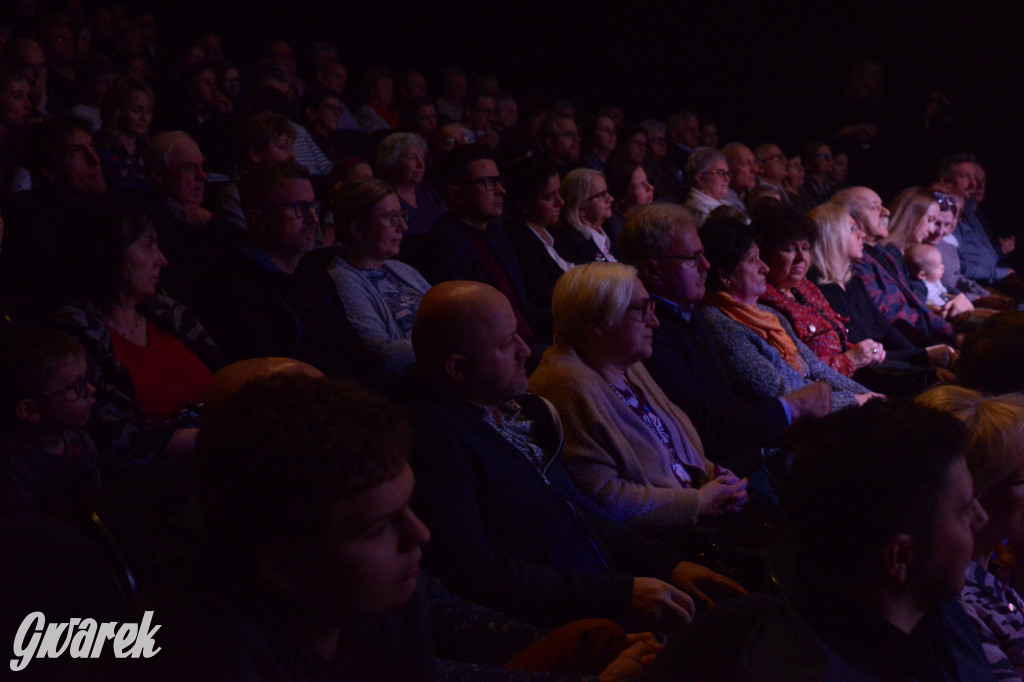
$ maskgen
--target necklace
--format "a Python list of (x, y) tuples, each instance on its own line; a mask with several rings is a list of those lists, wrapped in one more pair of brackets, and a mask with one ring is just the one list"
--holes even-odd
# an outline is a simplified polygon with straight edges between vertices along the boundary
[(134, 320), (130, 329), (124, 329), (115, 324), (110, 316), (105, 315), (104, 318), (107, 325), (121, 336), (127, 339), (137, 336), (141, 325), (142, 316), (136, 311), (134, 311)]

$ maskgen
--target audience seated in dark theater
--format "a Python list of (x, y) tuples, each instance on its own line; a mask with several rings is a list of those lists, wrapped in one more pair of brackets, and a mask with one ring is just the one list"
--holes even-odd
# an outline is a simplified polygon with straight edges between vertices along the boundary
[(379, 133), (385, 133), (399, 128), (399, 117), (390, 107), (395, 97), (394, 77), (389, 70), (382, 68), (373, 68), (366, 72), (364, 79), (364, 87), (366, 91), (366, 103), (357, 110), (356, 115), (364, 132), (374, 136)]
[(341, 124), (344, 107), (339, 97), (332, 91), (321, 86), (314, 86), (307, 89), (302, 102), (305, 123), (313, 140), (331, 162), (340, 163), (354, 156), (363, 157), (367, 156), (372, 148), (372, 140), (360, 128), (343, 128)]
[[(550, 633), (453, 596), (438, 581), (419, 572), (420, 555), (431, 534), (409, 507), (414, 480), (406, 459), (410, 430), (388, 402), (357, 387), (287, 369), (240, 382), (204, 426), (199, 450), (198, 499), (179, 524), (178, 562), (132, 608), (160, 613), (161, 659), (85, 661), (77, 669), (92, 679), (167, 680), (196, 675), (196, 660), (204, 663), (199, 680), (251, 677), (254, 670), (272, 678), (402, 680), (472, 679), (515, 682), (556, 678), (539, 672), (558, 670), (557, 679), (569, 681), (597, 679), (620, 682), (635, 679), (661, 646), (650, 632), (629, 636), (606, 619), (575, 622)], [(380, 519), (387, 519), (387, 531), (376, 534)], [(276, 567), (270, 572), (259, 567), (269, 560)]]
[(686, 170), (689, 156), (700, 144), (700, 123), (697, 114), (692, 111), (681, 111), (672, 115), (666, 123), (667, 135), (667, 154), (664, 164), (667, 174), (671, 178), (678, 178), (678, 182), (685, 183), (684, 174)]
[(115, 190), (147, 190), (151, 185), (145, 169), (145, 151), (148, 144), (155, 103), (153, 93), (148, 85), (129, 76), (123, 76), (112, 83), (107, 90), (100, 107), (103, 122), (96, 134), (96, 152), (100, 159), (105, 179), (109, 188)]
[(157, 111), (164, 117), (157, 120), (158, 130), (180, 130), (188, 134), (203, 150), (205, 163), (210, 172), (226, 178), (230, 177), (233, 167), (231, 112), (231, 101), (217, 89), (215, 72), (213, 68), (202, 63), (189, 64), (183, 71), (177, 93)]
[(574, 488), (558, 460), (562, 441), (557, 414), (548, 402), (527, 393), (525, 366), (530, 349), (516, 333), (516, 317), (504, 296), (492, 287), (474, 282), (450, 282), (435, 286), (424, 296), (413, 332), (417, 371), (393, 389), (408, 406), (416, 430), (411, 461), (419, 479), (412, 504), (431, 527), (433, 538), (424, 555), (425, 566), (458, 594), (535, 623), (558, 624), (580, 617), (608, 617), (636, 627), (670, 631), (685, 624), (692, 616), (695, 600), (704, 607), (712, 604), (704, 589), (723, 594), (739, 592), (741, 587), (708, 569), (685, 562), (665, 545), (647, 539), (608, 518)]
[(433, 284), (450, 280), (471, 280), (493, 285), (511, 301), (517, 320), (517, 332), (528, 343), (547, 341), (535, 335), (533, 311), (526, 296), (523, 279), (515, 249), (500, 220), (503, 214), (505, 190), (491, 151), (484, 145), (464, 145), (449, 152), (443, 157), (439, 171), (440, 187), (449, 212), (441, 216), (429, 232), (423, 248), (412, 264)]
[(609, 193), (604, 173), (586, 168), (578, 168), (563, 176), (560, 191), (564, 204), (561, 213), (559, 230), (563, 246), (562, 256), (568, 261), (579, 264), (597, 260), (615, 262), (616, 245), (609, 234), (603, 229), (602, 224), (612, 217), (614, 197)]
[(683, 410), (693, 423), (712, 460), (746, 475), (763, 464), (763, 448), (778, 445), (780, 436), (792, 421), (818, 417), (828, 413), (831, 406), (831, 388), (823, 382), (815, 382), (777, 398), (759, 398), (748, 402), (739, 398), (733, 390), (728, 373), (718, 353), (712, 333), (700, 311), (709, 264), (703, 255), (703, 248), (692, 214), (678, 205), (657, 203), (631, 212), (621, 237), (620, 247), (623, 260), (637, 267), (639, 278), (655, 302), (655, 310), (660, 324), (653, 329), (652, 355), (644, 361), (645, 367), (671, 402)]
[(0, 70), (0, 190), (6, 193), (16, 161), (22, 155), (21, 146), (24, 142), (24, 132), (29, 123), (31, 114), (31, 103), (29, 99), (29, 81), (21, 72), (7, 65), (1, 65)]
[(399, 196), (393, 188), (380, 180), (370, 179), (339, 184), (333, 191), (331, 204), (341, 252), (333, 258), (328, 270), (336, 285), (347, 318), (359, 341), (375, 363), (374, 373), (381, 376), (399, 373), (414, 362), (411, 338), (413, 322), (422, 297), (431, 286), (413, 267), (395, 259), (402, 247), (403, 238), (408, 230)]
[(776, 398), (815, 381), (826, 381), (833, 389), (832, 409), (837, 410), (857, 406), (878, 395), (826, 365), (800, 340), (784, 317), (770, 308), (758, 304), (758, 299), (765, 293), (768, 268), (762, 260), (751, 228), (738, 219), (727, 218), (703, 230), (701, 234), (710, 268), (703, 312), (715, 338), (716, 345), (737, 392), (746, 399)]
[(425, 139), (430, 139), (438, 127), (438, 117), (435, 105), (429, 99), (424, 99), (413, 100), (406, 104), (400, 111), (401, 127), (403, 131), (416, 133)]
[(786, 178), (783, 182), (783, 186), (789, 195), (792, 204), (801, 208), (805, 206), (804, 189), (806, 178), (806, 172), (801, 157), (798, 155), (788, 158), (787, 165), (787, 174)]
[(669, 536), (669, 532), (711, 518), (740, 511), (747, 500), (746, 481), (707, 460), (701, 440), (688, 417), (661, 390), (641, 364), (651, 355), (653, 330), (658, 324), (654, 304), (632, 266), (614, 263), (589, 263), (569, 270), (556, 284), (552, 306), (557, 333), (555, 345), (547, 351), (528, 382), (531, 392), (550, 401), (558, 412), (564, 431), (564, 465), (579, 490), (594, 499), (607, 516), (650, 534)]
[(84, 430), (91, 414), (95, 390), (86, 378), (87, 368), (85, 352), (74, 339), (58, 331), (31, 327), (4, 328), (0, 337), (0, 388), (3, 436), (0, 440), (0, 517), (40, 514), (72, 521), (80, 519), (100, 490), (100, 476), (95, 445)]
[(731, 176), (727, 160), (723, 152), (709, 147), (698, 147), (689, 154), (686, 169), (686, 174), (690, 187), (685, 203), (686, 208), (694, 212), (698, 228), (702, 227), (711, 211), (722, 205), (728, 193)]
[(771, 143), (764, 143), (755, 147), (754, 154), (756, 165), (755, 169), (757, 185), (774, 189), (778, 194), (780, 202), (789, 205), (794, 203), (791, 196), (784, 186), (784, 182), (788, 175), (787, 162), (786, 156), (778, 145)]
[(74, 37), (70, 27), (63, 19), (54, 14), (39, 27), (38, 35), (39, 45), (45, 54), (47, 75), (47, 111), (51, 114), (67, 114), (78, 101)]
[(347, 70), (339, 61), (328, 61), (316, 69), (316, 85), (324, 88), (333, 93), (339, 102), (340, 108), (337, 128), (343, 130), (362, 130), (355, 115), (345, 104), (343, 98), (346, 89), (348, 78)]
[(69, 240), (78, 229), (78, 208), (82, 203), (105, 192), (106, 186), (98, 158), (93, 150), (93, 142), (84, 122), (66, 117), (54, 117), (35, 125), (30, 131), (28, 167), (34, 181), (34, 189), (12, 194), (3, 209), (6, 223), (6, 238), (0, 258), (0, 274), (5, 292), (12, 297), (13, 314), (24, 319), (37, 319), (51, 310), (69, 292), (68, 281), (73, 261), (80, 258), (69, 245)]
[[(974, 627), (957, 600), (973, 549), (974, 535), (988, 520), (973, 493), (971, 477), (964, 459), (965, 427), (951, 416), (921, 407), (873, 402), (864, 408), (833, 415), (811, 426), (799, 447), (793, 470), (789, 504), (796, 547), (796, 570), (781, 598), (753, 595), (722, 604), (696, 621), (663, 651), (644, 679), (746, 682), (793, 680), (995, 679)], [(900, 462), (900, 476), (878, 475), (895, 461)]]
[(31, 106), (31, 117), (36, 120), (54, 113), (49, 107), (49, 99), (52, 95), (48, 85), (48, 75), (46, 57), (41, 47), (33, 39), (22, 37), (15, 37), (8, 43), (4, 53), (3, 61), (20, 72), (29, 82), (29, 99)]
[(831, 177), (834, 161), (832, 151), (827, 143), (820, 141), (814, 141), (804, 147), (801, 154), (801, 158), (806, 171), (805, 183), (801, 191), (804, 203), (803, 207), (808, 210), (830, 200), (832, 196), (837, 190)]
[(196, 417), (195, 407), (203, 402), (212, 371), (223, 365), (223, 356), (191, 311), (172, 298), (156, 294), (162, 268), (168, 263), (158, 247), (156, 227), (146, 214), (143, 202), (113, 194), (80, 214), (80, 228), (72, 243), (79, 253), (76, 288), (81, 295), (54, 313), (47, 322), (74, 336), (85, 349), (88, 366), (86, 377), (97, 393), (88, 430), (99, 450), (101, 468), (112, 478), (136, 471), (162, 456), (171, 456), (190, 451), (194, 445)]
[(853, 187), (837, 192), (832, 202), (847, 209), (863, 233), (863, 257), (853, 260), (854, 274), (862, 280), (875, 308), (882, 312), (886, 319), (917, 346), (927, 346), (955, 341), (953, 325), (927, 307), (912, 290), (901, 250), (896, 246), (888, 243), (890, 211), (884, 207), (877, 193), (867, 187)]

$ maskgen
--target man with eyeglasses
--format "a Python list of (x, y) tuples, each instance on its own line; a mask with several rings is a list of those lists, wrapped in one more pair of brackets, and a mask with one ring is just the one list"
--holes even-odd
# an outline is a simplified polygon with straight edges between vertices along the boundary
[(530, 344), (534, 341), (534, 314), (527, 301), (522, 275), (514, 245), (499, 221), (503, 214), (505, 192), (492, 152), (485, 145), (473, 144), (455, 148), (442, 157), (439, 172), (442, 195), (450, 211), (441, 216), (430, 230), (423, 248), (413, 264), (431, 284), (452, 280), (473, 280), (494, 286), (510, 300), (517, 319), (517, 333)]
[(314, 194), (307, 168), (291, 161), (263, 161), (252, 168), (241, 178), (240, 195), (249, 231), (215, 261), (196, 308), (202, 322), (230, 361), (259, 357), (286, 357), (302, 360), (331, 375), (351, 375), (356, 362), (357, 348), (353, 334), (345, 320), (333, 281), (315, 268), (299, 269), (299, 261), (315, 247), (320, 205)]
[(577, 125), (572, 118), (565, 116), (559, 116), (545, 122), (540, 136), (547, 158), (555, 164), (561, 177), (577, 167), (580, 155), (580, 137)]
[(831, 388), (821, 382), (808, 385), (779, 399), (744, 402), (735, 394), (716, 348), (714, 339), (702, 315), (694, 312), (705, 294), (705, 282), (710, 265), (704, 256), (694, 217), (690, 211), (669, 203), (656, 203), (631, 212), (620, 236), (620, 258), (637, 268), (639, 278), (656, 303), (656, 313), (661, 323), (654, 331), (653, 352), (644, 365), (672, 401), (680, 407), (694, 423), (709, 458), (743, 476), (762, 466), (762, 447), (776, 444), (783, 431), (796, 419), (815, 418), (829, 413), (831, 405)]
[(756, 165), (755, 172), (757, 176), (757, 184), (776, 190), (780, 197), (780, 201), (785, 204), (792, 203), (789, 193), (785, 189), (782, 184), (787, 176), (787, 158), (779, 146), (772, 143), (764, 143), (755, 147), (754, 154)]

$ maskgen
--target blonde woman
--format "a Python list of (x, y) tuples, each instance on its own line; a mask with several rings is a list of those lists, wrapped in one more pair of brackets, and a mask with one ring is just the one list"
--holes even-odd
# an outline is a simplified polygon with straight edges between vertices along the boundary
[(590, 169), (581, 168), (570, 172), (561, 181), (560, 192), (564, 205), (561, 211), (561, 225), (560, 232), (564, 242), (562, 256), (568, 261), (574, 263), (585, 263), (593, 261), (616, 262), (614, 245), (611, 238), (602, 227), (602, 223), (612, 217), (614, 197), (609, 193), (604, 173)]
[(950, 413), (965, 423), (968, 431), (965, 455), (974, 483), (974, 494), (988, 516), (989, 522), (974, 533), (973, 557), (965, 572), (965, 583), (960, 595), (961, 605), (978, 628), (983, 648), (996, 676), (1000, 680), (1019, 680), (1024, 673), (1024, 601), (1016, 591), (997, 577), (992, 567), (993, 554), (1004, 544), (1019, 547), (1024, 540), (1024, 396), (1017, 394), (987, 397), (974, 390), (951, 385), (932, 388), (917, 399), (919, 404)]
[(813, 209), (810, 214), (817, 227), (817, 239), (812, 246), (811, 253), (812, 268), (808, 276), (818, 287), (836, 313), (848, 319), (847, 328), (850, 339), (871, 338), (882, 344), (889, 360), (945, 368), (949, 367), (955, 355), (951, 347), (941, 344), (918, 348), (886, 318), (873, 303), (862, 279), (853, 275), (852, 265), (863, 257), (863, 232), (845, 207), (827, 202)]

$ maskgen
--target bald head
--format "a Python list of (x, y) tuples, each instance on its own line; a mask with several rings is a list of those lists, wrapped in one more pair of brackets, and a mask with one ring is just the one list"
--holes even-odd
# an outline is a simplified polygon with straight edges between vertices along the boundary
[(324, 376), (323, 372), (309, 364), (291, 358), (273, 357), (264, 357), (244, 360), (227, 365), (213, 375), (205, 401), (203, 416), (204, 422), (208, 420), (223, 406), (224, 402), (245, 385), (256, 379), (279, 375), (300, 376), (319, 378)]
[(530, 355), (529, 348), (516, 333), (516, 317), (508, 300), (500, 291), (483, 283), (467, 281), (450, 281), (432, 287), (421, 301), (412, 332), (412, 339), (418, 367), (431, 379), (441, 384), (457, 396), (484, 406), (497, 406), (526, 391), (525, 359)]

